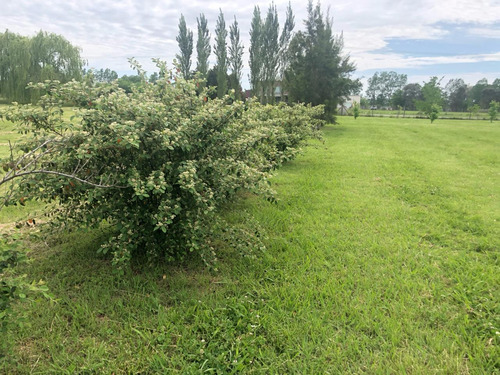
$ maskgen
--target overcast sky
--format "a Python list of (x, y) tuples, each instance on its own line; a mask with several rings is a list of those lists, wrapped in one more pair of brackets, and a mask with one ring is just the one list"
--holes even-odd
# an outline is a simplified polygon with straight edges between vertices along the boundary
[[(431, 75), (444, 76), (445, 83), (452, 78), (462, 78), (471, 85), (484, 77), (490, 82), (500, 77), (500, 0), (337, 0), (323, 0), (321, 4), (324, 11), (330, 8), (335, 33), (343, 32), (345, 43), (344, 52), (349, 54), (357, 66), (356, 76), (366, 81), (375, 71), (392, 70), (407, 74), (411, 82), (427, 81)], [(214, 31), (219, 9), (223, 12), (228, 28), (236, 16), (245, 48), (243, 88), (248, 88), (248, 55), (250, 23), (254, 6), (259, 5), (264, 16), (271, 1), (253, 1), (243, 0), (219, 1), (123, 0), (119, 1), (105, 0), (77, 1), (73, 0), (2, 0), (0, 11), (0, 31), (8, 30), (25, 35), (32, 35), (41, 30), (62, 34), (73, 44), (81, 47), (83, 56), (93, 68), (110, 68), (121, 74), (131, 74), (126, 58), (135, 57), (149, 73), (154, 70), (150, 59), (156, 57), (171, 62), (178, 50), (176, 39), (180, 14), (184, 14), (188, 27), (194, 31), (196, 44), (196, 19), (202, 11), (208, 19), (214, 45)], [(306, 1), (291, 1), (297, 30), (302, 28), (306, 12)], [(282, 26), (288, 0), (275, 0)], [(192, 68), (196, 66), (194, 54)]]

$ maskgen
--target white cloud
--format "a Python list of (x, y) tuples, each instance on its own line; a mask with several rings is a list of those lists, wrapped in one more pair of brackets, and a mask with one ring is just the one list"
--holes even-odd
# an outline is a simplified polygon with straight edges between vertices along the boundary
[[(166, 0), (124, 0), (120, 1), (98, 0), (87, 2), (71, 0), (14, 0), (4, 2), (0, 14), (0, 26), (25, 35), (33, 34), (41, 29), (63, 35), (69, 40), (83, 49), (83, 56), (88, 59), (91, 66), (112, 68), (119, 71), (129, 71), (127, 57), (136, 56), (147, 69), (152, 69), (150, 59), (155, 56), (171, 62), (177, 52), (176, 38), (179, 16), (184, 13), (188, 26), (196, 33), (196, 18), (202, 12), (206, 15), (212, 34), (212, 40), (219, 8), (224, 12), (227, 28), (237, 16), (245, 49), (244, 59), (248, 58), (249, 32), (254, 5), (259, 5), (264, 17), (271, 0), (250, 2), (239, 0), (225, 1), (196, 0), (189, 2)], [(467, 56), (421, 58), (400, 56), (395, 54), (381, 54), (376, 51), (387, 46), (388, 40), (392, 38), (409, 39), (439, 39), (448, 33), (445, 24), (456, 23), (474, 25), (464, 32), (479, 37), (499, 38), (499, 31), (494, 26), (500, 22), (500, 2), (496, 0), (382, 0), (359, 0), (355, 2), (344, 0), (322, 0), (322, 7), (325, 12), (330, 6), (330, 14), (334, 19), (333, 27), (336, 32), (344, 31), (345, 51), (350, 53), (360, 69), (385, 69), (414, 66), (426, 66), (444, 61), (453, 62), (498, 61), (498, 54), (483, 57)], [(292, 5), (295, 15), (296, 30), (302, 28), (306, 12), (306, 1), (292, 0)], [(275, 0), (282, 24), (288, 0)]]
[(389, 53), (360, 53), (355, 60), (357, 64), (358, 69), (362, 71), (372, 69), (410, 69), (439, 64), (479, 63), (483, 62), (500, 61), (500, 52), (497, 53), (470, 55), (441, 56), (425, 57), (407, 57), (399, 54)]
[[(500, 28), (494, 28), (480, 27), (482, 28), (476, 27), (478, 28), (473, 28), (469, 29), (469, 34), (475, 35), (481, 37), (491, 39), (500, 39)], [(500, 42), (497, 41), (497, 43), (500, 43)]]

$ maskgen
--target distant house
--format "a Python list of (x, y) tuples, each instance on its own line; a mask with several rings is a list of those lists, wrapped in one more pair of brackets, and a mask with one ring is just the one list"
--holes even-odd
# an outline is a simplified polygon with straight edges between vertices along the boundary
[[(274, 91), (274, 102), (277, 103), (282, 102), (280, 101), (288, 102), (288, 92), (283, 90), (282, 87), (281, 82), (277, 81), (275, 85), (276, 85)], [(246, 100), (250, 99), (253, 95), (252, 90), (245, 90), (244, 95), (244, 99)]]
[(359, 95), (352, 95), (352, 96), (345, 97), (343, 102), (338, 105), (337, 110), (340, 115), (347, 115), (349, 111), (353, 108), (355, 103), (359, 104), (360, 106), (361, 96)]

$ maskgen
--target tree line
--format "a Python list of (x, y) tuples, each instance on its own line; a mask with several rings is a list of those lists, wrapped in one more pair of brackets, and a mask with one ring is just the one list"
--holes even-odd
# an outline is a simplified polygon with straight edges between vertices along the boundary
[[(249, 33), (250, 41), (248, 52), (249, 79), (252, 95), (259, 99), (261, 103), (275, 103), (277, 93), (280, 97), (287, 96), (289, 101), (309, 103), (315, 105), (324, 104), (327, 117), (332, 118), (341, 99), (361, 88), (359, 80), (352, 79), (351, 75), (355, 70), (355, 66), (343, 52), (343, 36), (334, 35), (332, 21), (329, 15), (323, 13), (319, 2), (315, 5), (309, 0), (307, 7), (308, 14), (304, 22), (305, 30), (294, 33), (295, 23), (293, 11), (289, 3), (283, 25), (281, 29), (276, 5), (271, 4), (264, 16), (258, 5), (254, 7)], [(235, 90), (237, 98), (241, 98), (241, 79), (245, 49), (240, 38), (240, 30), (236, 17), (229, 27), (229, 43), (227, 43), (228, 31), (223, 13), (221, 9), (216, 24), (213, 51), (216, 59), (214, 67), (209, 68), (209, 58), (212, 52), (207, 20), (203, 13), (197, 18), (196, 69), (191, 70), (194, 47), (193, 31), (187, 28), (185, 18), (181, 15), (177, 40), (180, 53), (176, 56), (180, 71), (184, 78), (193, 77), (197, 72), (206, 78), (207, 84), (217, 86), (217, 96), (222, 97), (230, 88)]]
[(492, 83), (488, 83), (486, 78), (481, 79), (474, 85), (467, 85), (462, 78), (452, 78), (444, 85), (442, 84), (443, 78), (431, 77), (428, 82), (422, 84), (416, 83), (407, 83), (407, 75), (397, 73), (393, 71), (382, 71), (374, 74), (368, 81), (368, 86), (365, 93), (366, 97), (363, 104), (369, 106), (400, 108), (408, 110), (418, 110), (424, 112), (429, 110), (429, 103), (434, 104), (445, 110), (455, 112), (476, 112), (482, 109), (489, 109), (492, 102), (500, 102), (500, 78), (495, 79)]
[[(356, 67), (343, 52), (343, 36), (333, 34), (331, 16), (323, 13), (319, 2), (315, 4), (310, 0), (307, 5), (307, 17), (304, 21), (304, 31), (294, 32), (295, 24), (294, 15), (291, 5), (287, 7), (284, 21), (281, 28), (276, 5), (271, 4), (265, 13), (258, 6), (254, 7), (249, 33), (251, 41), (247, 51), (242, 41), (240, 28), (236, 17), (228, 28), (223, 12), (219, 10), (213, 41), (208, 26), (208, 20), (202, 12), (197, 19), (197, 36), (195, 42), (193, 30), (188, 29), (185, 18), (181, 15), (178, 26), (176, 63), (182, 76), (187, 79), (199, 74), (206, 80), (207, 85), (216, 87), (216, 97), (222, 97), (234, 88), (236, 98), (242, 99), (241, 82), (245, 56), (248, 56), (249, 78), (252, 95), (258, 98), (261, 103), (275, 103), (277, 90), (281, 90), (280, 96), (287, 96), (289, 101), (325, 105), (326, 116), (332, 119), (338, 103), (346, 96), (359, 89), (361, 85), (359, 81), (351, 78)], [(0, 35), (0, 94), (6, 101), (36, 102), (36, 94), (25, 89), (28, 83), (54, 79), (64, 82), (81, 79), (85, 76), (95, 82), (108, 82), (117, 78), (117, 73), (109, 69), (93, 70), (81, 70), (85, 64), (80, 55), (80, 49), (71, 45), (64, 37), (42, 32), (32, 38), (6, 32)], [(119, 77), (119, 85), (128, 92), (140, 79), (133, 76)], [(158, 74), (154, 73), (150, 78), (151, 83), (159, 79)], [(215, 64), (210, 68), (209, 59), (213, 52)], [(194, 65), (193, 54), (196, 49), (196, 61)]]

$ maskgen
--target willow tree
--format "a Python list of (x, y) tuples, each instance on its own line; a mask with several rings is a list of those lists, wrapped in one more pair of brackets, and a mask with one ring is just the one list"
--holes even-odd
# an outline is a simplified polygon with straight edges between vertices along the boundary
[(9, 101), (15, 101), (23, 103), (31, 101), (36, 101), (41, 94), (33, 90), (29, 91), (25, 88), (29, 82), (40, 82), (46, 80), (58, 80), (64, 83), (74, 79), (80, 79), (84, 62), (80, 55), (80, 49), (74, 46), (62, 36), (41, 31), (33, 37), (26, 37), (7, 31), (0, 33), (0, 96)]

